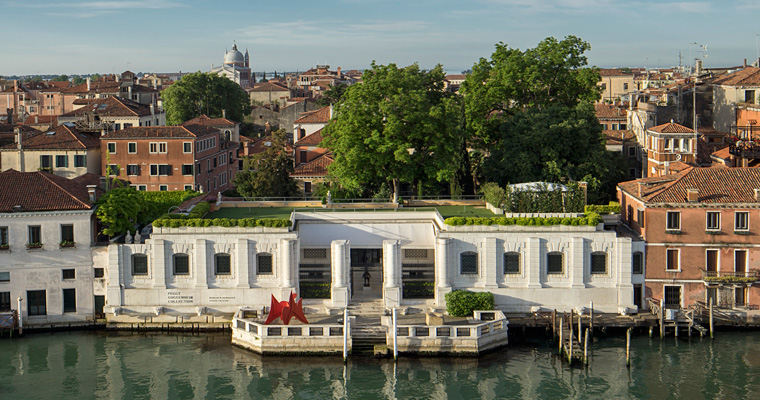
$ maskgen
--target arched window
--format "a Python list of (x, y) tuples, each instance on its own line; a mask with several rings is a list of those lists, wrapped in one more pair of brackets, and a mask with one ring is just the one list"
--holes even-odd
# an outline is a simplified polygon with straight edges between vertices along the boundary
[(273, 274), (273, 258), (272, 254), (268, 253), (258, 253), (257, 256), (257, 275), (269, 275)]
[(131, 256), (132, 270), (132, 276), (139, 275), (148, 275), (148, 259), (147, 255), (143, 254), (134, 254)]
[(216, 253), (215, 256), (215, 275), (231, 275), (231, 259), (230, 254), (226, 253)]
[(188, 254), (181, 253), (173, 255), (173, 275), (189, 275), (189, 258)]
[(591, 259), (590, 274), (607, 274), (607, 252), (591, 252)]
[(546, 270), (547, 274), (564, 274), (564, 257), (562, 252), (548, 252), (547, 255), (547, 261)]
[(464, 252), (460, 254), (460, 274), (464, 275), (467, 274), (478, 274), (478, 254), (475, 252)]
[(520, 252), (505, 252), (503, 256), (504, 258), (504, 274), (520, 274)]

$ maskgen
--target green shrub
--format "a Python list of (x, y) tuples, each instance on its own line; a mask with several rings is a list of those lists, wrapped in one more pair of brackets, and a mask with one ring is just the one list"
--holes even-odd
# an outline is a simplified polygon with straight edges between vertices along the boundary
[(494, 306), (494, 295), (489, 292), (473, 292), (462, 290), (455, 290), (445, 295), (447, 311), (449, 315), (458, 317), (471, 316), (474, 310), (493, 310)]
[(486, 202), (497, 208), (501, 208), (503, 202), (505, 198), (505, 189), (501, 187), (495, 182), (489, 182), (481, 186), (480, 193), (483, 195)]
[(497, 225), (540, 226), (552, 226), (556, 225), (577, 226), (581, 226), (586, 225), (591, 226), (595, 226), (602, 222), (601, 215), (591, 212), (581, 217), (508, 217), (494, 217), (490, 218), (486, 217), (452, 217), (448, 218), (444, 221), (446, 225), (452, 226), (471, 225), (480, 225), (484, 226)]
[(612, 201), (607, 205), (585, 205), (585, 213), (594, 213), (602, 215), (609, 214), (619, 214), (621, 209), (620, 203)]
[(154, 227), (169, 227), (173, 228), (186, 227), (208, 227), (212, 226), (225, 227), (290, 227), (292, 222), (288, 219), (256, 219), (252, 218), (234, 219), (221, 218), (209, 219), (194, 218), (182, 219), (168, 219), (158, 219), (152, 222)]

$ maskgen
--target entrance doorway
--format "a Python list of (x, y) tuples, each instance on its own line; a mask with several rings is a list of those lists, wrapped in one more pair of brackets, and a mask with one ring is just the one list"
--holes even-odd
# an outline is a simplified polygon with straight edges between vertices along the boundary
[(634, 305), (638, 307), (640, 313), (643, 309), (643, 305), (642, 301), (643, 297), (643, 285), (639, 284), (634, 284), (633, 287), (633, 292), (634, 300), (633, 298)]
[(382, 249), (351, 249), (350, 288), (350, 294), (352, 302), (372, 301), (377, 300), (382, 298), (383, 271), (382, 262)]

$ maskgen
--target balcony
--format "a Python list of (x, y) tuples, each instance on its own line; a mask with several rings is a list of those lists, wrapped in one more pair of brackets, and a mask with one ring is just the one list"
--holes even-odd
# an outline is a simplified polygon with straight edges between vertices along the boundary
[(740, 157), (746, 159), (760, 159), (760, 144), (753, 141), (739, 140), (732, 144), (729, 145), (729, 153), (734, 156)]
[(750, 285), (760, 280), (760, 271), (756, 270), (746, 271), (712, 271), (702, 270), (702, 278), (707, 284), (738, 285), (746, 284)]

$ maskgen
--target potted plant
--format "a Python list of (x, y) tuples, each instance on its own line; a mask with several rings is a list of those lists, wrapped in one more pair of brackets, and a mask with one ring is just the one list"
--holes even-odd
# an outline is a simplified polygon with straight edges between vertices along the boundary
[(27, 245), (26, 245), (28, 249), (37, 249), (42, 248), (43, 244), (39, 242), (33, 242), (31, 243), (27, 243)]
[(7, 244), (0, 244), (0, 251), (4, 250), (8, 250), (9, 248), (9, 244), (5, 243)]
[(74, 247), (75, 245), (75, 241), (63, 240), (60, 242), (60, 246), (61, 248), (68, 247)]

